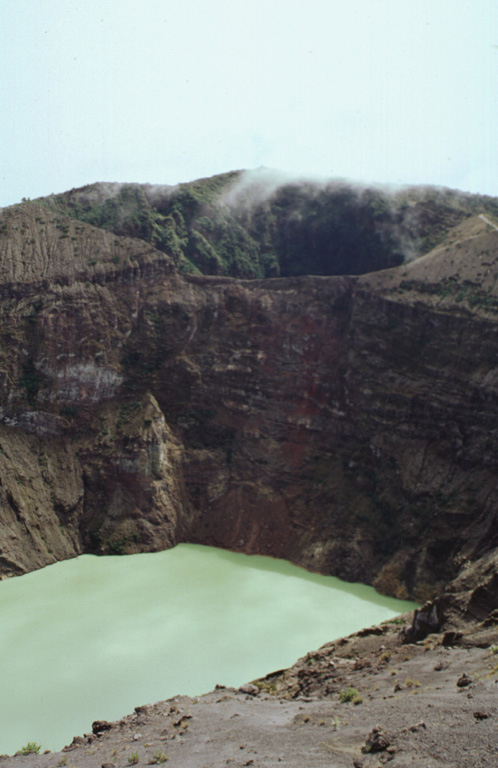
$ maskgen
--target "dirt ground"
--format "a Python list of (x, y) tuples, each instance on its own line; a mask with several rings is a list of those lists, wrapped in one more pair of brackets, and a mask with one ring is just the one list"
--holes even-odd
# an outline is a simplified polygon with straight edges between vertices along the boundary
[(218, 768), (222, 766), (264, 768), (281, 765), (290, 768), (370, 768), (388, 763), (395, 768), (497, 768), (498, 759), (498, 627), (484, 629), (455, 639), (458, 645), (450, 646), (451, 637), (434, 634), (415, 644), (402, 644), (396, 624), (385, 624), (329, 644), (299, 660), (295, 666), (238, 689), (221, 688), (196, 698), (181, 696), (152, 705), (138, 706), (134, 713), (114, 723), (94, 722), (93, 733), (77, 737), (61, 752), (0, 757), (0, 768), (39, 768), (113, 766), (117, 768), (165, 763), (184, 768)]

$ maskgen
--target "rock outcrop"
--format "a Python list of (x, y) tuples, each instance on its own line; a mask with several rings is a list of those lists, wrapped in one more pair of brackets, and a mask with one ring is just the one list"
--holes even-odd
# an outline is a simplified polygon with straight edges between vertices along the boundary
[[(374, 584), (381, 591), (422, 601), (442, 592), (459, 574), (493, 558), (498, 541), (497, 491), (498, 431), (496, 416), (498, 392), (498, 234), (486, 220), (475, 216), (458, 225), (436, 249), (406, 265), (366, 275), (308, 276), (252, 280), (179, 273), (169, 255), (138, 239), (121, 236), (55, 213), (41, 203), (30, 202), (4, 210), (0, 218), (1, 337), (0, 356), (0, 573), (12, 576), (82, 552), (116, 553), (163, 549), (185, 540), (285, 558), (313, 570)], [(489, 597), (476, 594), (468, 609), (480, 614)]]

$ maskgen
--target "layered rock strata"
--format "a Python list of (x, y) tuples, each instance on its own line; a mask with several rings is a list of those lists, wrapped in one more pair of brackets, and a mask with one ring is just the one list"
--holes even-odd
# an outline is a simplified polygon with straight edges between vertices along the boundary
[(78, 221), (59, 217), (35, 202), (4, 210), (0, 220), (1, 334), (0, 361), (0, 573), (9, 577), (82, 552), (115, 553), (162, 549), (186, 540), (285, 558), (311, 569), (377, 585), (382, 592), (423, 600), (439, 592), (466, 567), (491, 557), (498, 542), (497, 498), (498, 298), (498, 232), (479, 216), (460, 224), (437, 250), (407, 265), (365, 276), (283, 278), (247, 281), (224, 277), (180, 275), (167, 255), (136, 239), (117, 236)]

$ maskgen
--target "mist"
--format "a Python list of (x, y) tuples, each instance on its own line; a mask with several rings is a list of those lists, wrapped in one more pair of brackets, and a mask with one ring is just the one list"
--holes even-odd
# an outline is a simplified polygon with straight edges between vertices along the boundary
[(374, 184), (317, 174), (292, 173), (262, 166), (254, 169), (233, 171), (176, 185), (100, 182), (45, 199), (47, 205), (67, 215), (124, 236), (141, 239), (170, 256), (180, 271), (214, 275), (227, 275), (246, 279), (310, 274), (323, 275), (355, 275), (398, 266), (426, 253), (440, 243), (448, 230), (470, 215), (486, 212), (495, 213), (498, 200), (438, 187)]
[(373, 0), (311, 0), (306, 5), (273, 0), (268, 3), (237, 4), (204, 0), (121, 2), (118, 14), (112, 0), (90, 0), (82, 5), (56, 0), (22, 1), (2, 4), (0, 28), (3, 78), (0, 86), (3, 109), (0, 206), (91, 183), (97, 179), (176, 184), (238, 168), (267, 167), (298, 169), (299, 177), (351, 178), (393, 183), (429, 183), (498, 195), (495, 86), (498, 61), (496, 30), (498, 7), (492, 0), (458, 4)]

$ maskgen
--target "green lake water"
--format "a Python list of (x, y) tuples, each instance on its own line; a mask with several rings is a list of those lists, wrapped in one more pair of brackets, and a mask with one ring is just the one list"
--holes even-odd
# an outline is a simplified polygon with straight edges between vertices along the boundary
[(232, 687), (294, 663), (297, 658), (331, 640), (415, 608), (414, 604), (379, 595), (372, 588), (310, 573), (287, 562), (260, 556), (249, 556), (198, 545), (183, 544), (164, 552), (118, 557), (82, 556), (0, 583), (0, 753), (13, 753), (31, 740), (40, 743), (43, 749), (59, 750), (76, 736), (90, 731), (93, 719), (115, 720), (133, 711), (134, 707), (180, 694), (199, 695), (212, 689), (218, 683)]

